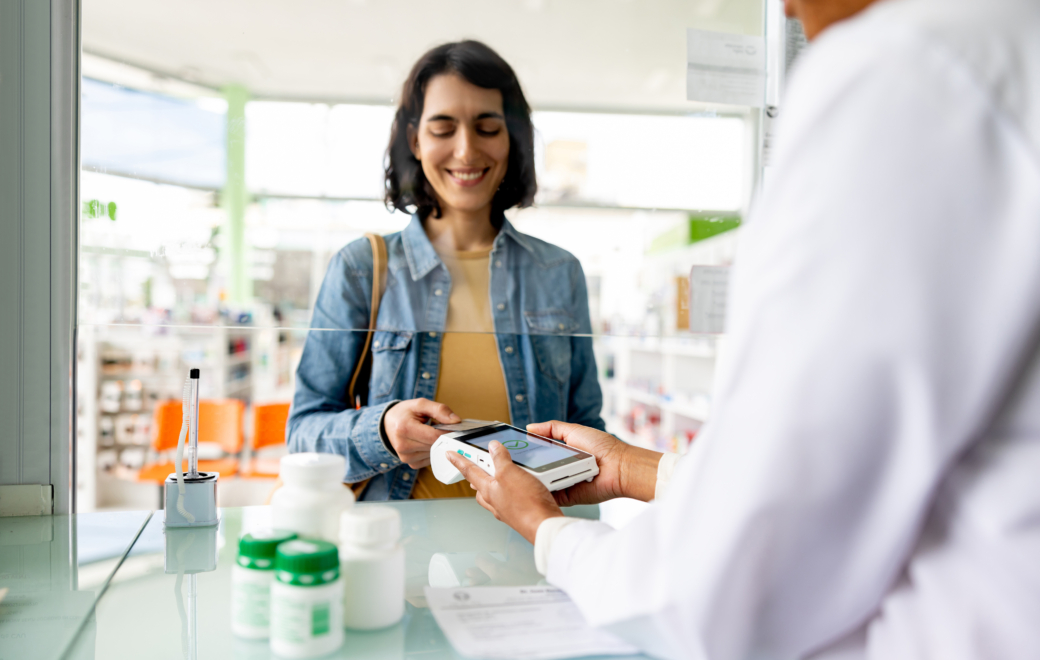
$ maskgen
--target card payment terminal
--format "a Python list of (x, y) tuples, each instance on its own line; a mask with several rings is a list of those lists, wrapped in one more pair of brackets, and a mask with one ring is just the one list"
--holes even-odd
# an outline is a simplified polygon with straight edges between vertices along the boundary
[(446, 452), (459, 454), (477, 465), (488, 474), (495, 475), (495, 469), (488, 448), (491, 441), (498, 441), (508, 450), (514, 463), (533, 475), (551, 491), (561, 490), (583, 481), (591, 481), (599, 472), (595, 457), (588, 453), (551, 439), (536, 435), (504, 423), (475, 420), (464, 420), (461, 424), (436, 426), (438, 429), (452, 431), (438, 438), (431, 449), (431, 467), (436, 478), (447, 485), (463, 480), (462, 474), (447, 460)]

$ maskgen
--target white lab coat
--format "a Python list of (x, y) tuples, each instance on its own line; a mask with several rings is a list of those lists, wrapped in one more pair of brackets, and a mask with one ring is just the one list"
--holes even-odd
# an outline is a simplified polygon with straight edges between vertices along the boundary
[(559, 530), (548, 549), (548, 581), (566, 590), (593, 624), (608, 627), (655, 655), (671, 658), (936, 658), (941, 660), (1040, 658), (1040, 31), (1040, 4), (1032, 0), (883, 0), (857, 17), (827, 30), (809, 50), (794, 75), (781, 116), (774, 177), (741, 236), (731, 299), (729, 361), (721, 366), (712, 420), (690, 454), (680, 462), (667, 495), (620, 532), (598, 522), (580, 521)]

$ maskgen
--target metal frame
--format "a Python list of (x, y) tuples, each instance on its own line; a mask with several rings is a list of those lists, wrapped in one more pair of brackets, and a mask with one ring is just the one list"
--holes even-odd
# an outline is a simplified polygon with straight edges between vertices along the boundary
[(51, 451), (51, 482), (54, 487), (54, 513), (73, 513), (76, 509), (76, 362), (79, 222), (80, 122), (80, 98), (81, 0), (51, 0), (51, 329), (51, 420), (50, 429)]
[(25, 494), (24, 502), (37, 502), (31, 513), (70, 513), (75, 511), (75, 362), (79, 145), (79, 0), (0, 0), (0, 248), (0, 354), (0, 514), (6, 513), (4, 504), (19, 499), (8, 495)]

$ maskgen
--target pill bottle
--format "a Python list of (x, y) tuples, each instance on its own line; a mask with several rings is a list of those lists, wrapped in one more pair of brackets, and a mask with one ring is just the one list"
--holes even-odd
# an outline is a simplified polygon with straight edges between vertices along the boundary
[(297, 659), (319, 657), (337, 650), (343, 643), (342, 609), (343, 585), (340, 575), (337, 549), (334, 544), (321, 540), (297, 539), (280, 544), (276, 549), (275, 578), (271, 588), (271, 625), (270, 640), (271, 650), (280, 657)]
[(398, 511), (392, 507), (377, 505), (361, 505), (342, 513), (340, 525), (340, 565), (344, 583), (343, 621), (346, 628), (358, 630), (373, 630), (394, 625), (402, 618), (404, 611), (405, 581), (405, 552), (400, 542), (401, 520)]
[(278, 544), (296, 538), (296, 534), (280, 530), (264, 530), (246, 534), (239, 540), (238, 553), (235, 564), (232, 568), (232, 631), (236, 636), (247, 639), (266, 639), (269, 635), (270, 609), (270, 593), (275, 574), (276, 548)]
[(345, 457), (336, 454), (298, 453), (282, 457), (280, 464), (280, 477), (284, 485), (272, 495), (272, 527), (295, 532), (301, 537), (318, 538), (334, 543), (338, 542), (338, 526), (341, 513), (353, 505), (354, 499), (352, 491), (342, 483), (346, 468)]

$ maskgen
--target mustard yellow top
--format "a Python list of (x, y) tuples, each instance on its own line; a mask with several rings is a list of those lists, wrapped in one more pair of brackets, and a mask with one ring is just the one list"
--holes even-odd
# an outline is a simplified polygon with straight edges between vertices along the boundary
[[(490, 305), (489, 282), (489, 250), (438, 253), (451, 275), (452, 287), (449, 299), (445, 333), (442, 338), (441, 360), (435, 400), (445, 404), (462, 418), (509, 422), (511, 418), (503, 369), (499, 357)], [(416, 499), (455, 497), (473, 497), (475, 493), (466, 481), (446, 486), (435, 479), (429, 467), (419, 471), (411, 498)]]

